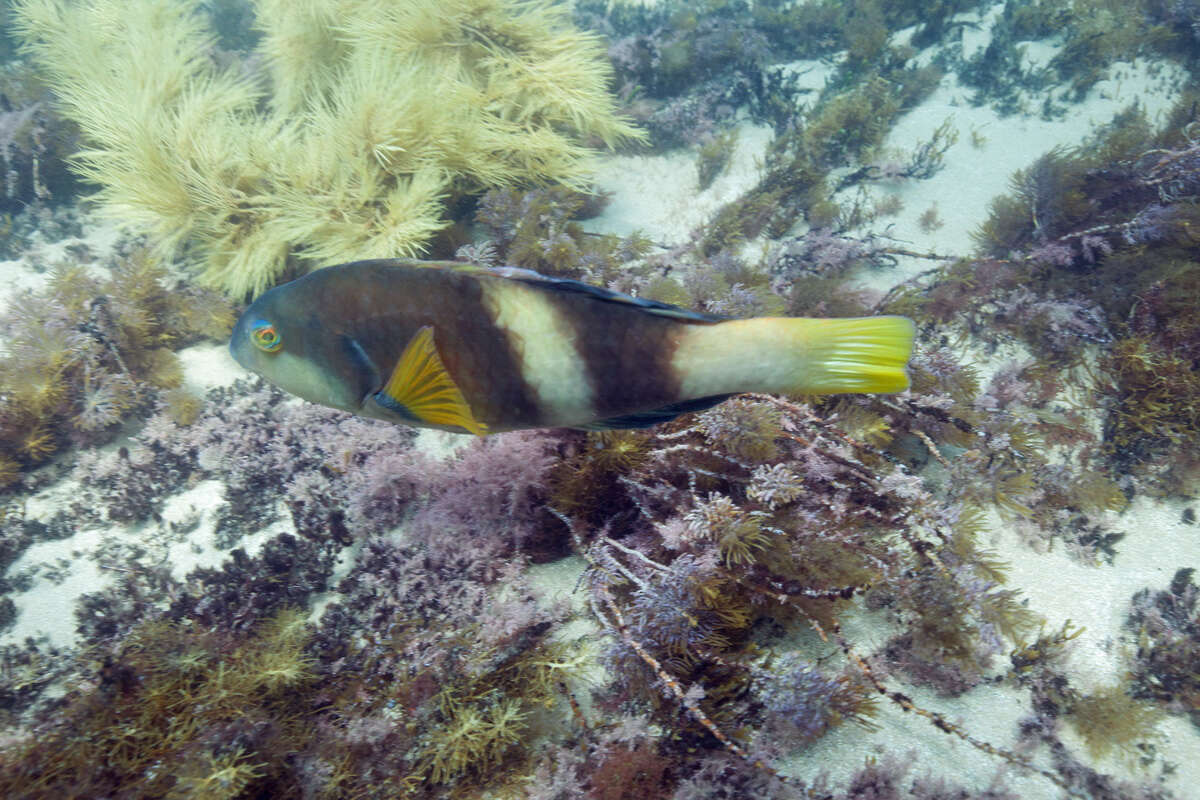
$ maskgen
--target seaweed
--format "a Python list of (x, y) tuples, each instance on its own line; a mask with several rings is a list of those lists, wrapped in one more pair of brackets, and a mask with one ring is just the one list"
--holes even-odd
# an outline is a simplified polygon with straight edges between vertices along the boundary
[(173, 350), (203, 338), (224, 339), (233, 325), (232, 307), (211, 293), (192, 289), (176, 289), (163, 266), (143, 251), (136, 251), (118, 261), (105, 278), (98, 278), (82, 264), (66, 264), (56, 268), (45, 291), (21, 295), (5, 315), (4, 324), (10, 346), (0, 365), (5, 390), (0, 396), (0, 458), (8, 484), (17, 480), (17, 468), (27, 470), (43, 463), (69, 442), (96, 444), (114, 436), (118, 425), (136, 410), (150, 408), (163, 390), (178, 390), (183, 375)]
[[(1114, 63), (1153, 53), (1186, 63), (1192, 58), (1177, 30), (1182, 27), (1178, 18), (1168, 21), (1156, 2), (1118, 4), (1107, 0), (1092, 0), (1067, 5), (1045, 0), (1024, 3), (1006, 3), (992, 30), (988, 46), (962, 63), (958, 71), (963, 83), (977, 90), (971, 101), (978, 106), (987, 102), (1003, 114), (1038, 112), (1048, 118), (1061, 118), (1073, 103), (1081, 101), (1098, 81), (1105, 79)], [(1049, 42), (1057, 45), (1055, 55), (1044, 65), (1029, 66), (1023, 52), (1028, 42)]]
[(603, 205), (603, 199), (559, 186), (528, 190), (494, 189), (483, 195), (475, 212), (476, 221), (490, 234), (487, 239), (469, 246), (464, 254), (471, 257), (482, 247), (488, 261), (531, 269), (547, 275), (603, 282), (615, 280), (628, 263), (645, 255), (651, 248), (651, 242), (638, 232), (626, 237), (592, 235), (584, 231), (580, 221), (596, 214)]
[(338, 0), (313, 5), (300, 14), (279, 3), (259, 3), (256, 12), (261, 83), (248, 79), (241, 63), (218, 66), (208, 55), (212, 18), (190, 13), (190, 4), (173, 0), (139, 0), (137, 7), (23, 1), (15, 5), (16, 23), (26, 49), (55, 86), (61, 112), (79, 124), (87, 146), (73, 161), (81, 176), (101, 187), (97, 195), (101, 212), (149, 235), (159, 255), (184, 253), (204, 283), (239, 298), (260, 292), (300, 267), (421, 252), (447, 224), (446, 203), (493, 187), (553, 183), (583, 188), (591, 177), (589, 136), (611, 147), (643, 136), (616, 112), (606, 87), (611, 72), (596, 39), (571, 28), (566, 12), (552, 5), (510, 2), (410, 3), (386, 13)]
[[(994, 343), (1013, 337), (1029, 346), (1044, 364), (1086, 378), (1105, 415), (1102, 436), (1110, 474), (1131, 470), (1167, 491), (1176, 491), (1196, 468), (1196, 410), (1193, 406), (1200, 326), (1193, 311), (1200, 270), (1187, 228), (1194, 223), (1200, 188), (1191, 177), (1196, 150), (1191, 122), (1195, 105), (1190, 96), (1183, 98), (1161, 129), (1153, 130), (1137, 107), (1121, 112), (1084, 147), (1051, 150), (1012, 177), (1012, 192), (994, 199), (988, 220), (976, 232), (982, 255), (953, 261), (892, 292), (883, 307), (945, 330), (949, 326)], [(1044, 371), (1038, 381), (1047, 389), (1065, 387), (1065, 382)], [(1045, 425), (1051, 436), (1063, 436), (1062, 425)], [(1176, 454), (1168, 463), (1159, 458), (1171, 446)], [(1086, 358), (1095, 349), (1097, 361)]]
[(1141, 754), (1139, 748), (1159, 735), (1156, 728), (1164, 716), (1160, 710), (1145, 702), (1133, 699), (1122, 685), (1104, 687), (1075, 699), (1071, 705), (1067, 719), (1085, 739), (1090, 753), (1094, 758), (1104, 758), (1114, 751), (1127, 759), (1136, 760)]
[(1200, 655), (1200, 593), (1194, 581), (1194, 568), (1182, 568), (1177, 571), (1165, 589), (1143, 589), (1132, 597), (1126, 624), (1132, 635), (1129, 663), (1131, 670), (1129, 691), (1136, 699), (1153, 701), (1161, 708), (1170, 712), (1186, 714), (1193, 722), (1200, 720), (1200, 671), (1197, 666)]
[(832, 166), (870, 162), (896, 118), (931, 90), (940, 76), (936, 68), (906, 68), (904, 59), (899, 59), (841, 91), (834, 82), (801, 125), (795, 120), (770, 143), (765, 161), (766, 172), (758, 184), (743, 196), (721, 209), (707, 227), (700, 249), (709, 255), (764, 233), (777, 239), (800, 218), (806, 219), (812, 228), (837, 227), (843, 211), (829, 199), (828, 173)]
[(726, 169), (737, 143), (737, 130), (730, 130), (714, 136), (700, 147), (698, 154), (698, 185), (701, 190), (707, 189), (720, 174)]
[[(301, 616), (286, 610), (263, 624), (253, 635), (238, 637), (193, 630), (189, 626), (158, 621), (147, 622), (134, 629), (125, 645), (108, 654), (94, 671), (95, 688), (72, 694), (60, 715), (35, 738), (25, 740), (0, 769), (0, 784), (6, 796), (49, 797), (69, 787), (71, 791), (100, 795), (116, 791), (134, 791), (145, 797), (234, 797), (249, 786), (269, 784), (275, 770), (258, 752), (295, 745), (303, 730), (299, 719), (282, 711), (312, 683), (311, 661), (303, 651), (308, 636)], [(164, 762), (178, 765), (169, 771), (154, 768)]]

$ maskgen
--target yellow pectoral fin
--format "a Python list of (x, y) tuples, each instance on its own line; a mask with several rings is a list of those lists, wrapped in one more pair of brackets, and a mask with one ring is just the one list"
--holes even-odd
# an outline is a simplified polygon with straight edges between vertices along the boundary
[(421, 328), (407, 345), (390, 377), (380, 393), (389, 401), (399, 406), (418, 420), (432, 425), (455, 426), (481, 436), (487, 434), (487, 426), (475, 419), (461, 391), (447, 371), (434, 344), (432, 327), (426, 326)]

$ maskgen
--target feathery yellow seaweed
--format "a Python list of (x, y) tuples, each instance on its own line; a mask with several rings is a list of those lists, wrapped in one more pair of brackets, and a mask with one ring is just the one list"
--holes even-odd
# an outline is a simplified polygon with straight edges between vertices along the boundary
[(259, 0), (254, 3), (261, 37), (253, 59), (221, 69), (201, 4), (192, 0), (17, 0), (14, 4), (17, 32), (49, 78), (67, 115), (80, 123), (87, 147), (75, 158), (79, 172), (100, 187), (95, 196), (103, 213), (150, 236), (162, 255), (182, 255), (196, 267), (202, 280), (235, 296), (261, 293), (288, 269), (362, 258), (416, 255), (446, 222), (443, 201), (448, 195), (502, 185), (558, 182), (580, 189), (590, 180), (592, 152), (582, 141), (592, 137), (612, 146), (642, 135), (616, 113), (608, 88), (610, 69), (600, 40), (572, 28), (563, 6), (518, 0)]

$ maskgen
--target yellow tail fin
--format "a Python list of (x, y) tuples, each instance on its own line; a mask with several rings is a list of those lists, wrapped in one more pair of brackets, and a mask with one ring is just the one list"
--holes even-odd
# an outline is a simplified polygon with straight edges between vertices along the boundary
[(908, 389), (909, 381), (905, 367), (910, 357), (916, 328), (909, 318), (897, 316), (877, 316), (854, 318), (789, 320), (792, 324), (803, 323), (803, 337), (807, 357), (791, 393), (894, 393)]
[(887, 393), (903, 391), (909, 384), (905, 366), (910, 356), (916, 329), (910, 319), (897, 316), (830, 319), (804, 318), (758, 318), (689, 326), (680, 338), (671, 364), (681, 383), (681, 400), (744, 392), (772, 392), (796, 394), (861, 393)]

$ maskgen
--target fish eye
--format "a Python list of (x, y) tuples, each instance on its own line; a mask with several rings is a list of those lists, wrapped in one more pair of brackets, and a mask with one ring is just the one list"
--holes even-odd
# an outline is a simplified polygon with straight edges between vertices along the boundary
[(282, 338), (271, 323), (264, 320), (259, 320), (253, 326), (250, 334), (253, 342), (260, 349), (266, 352), (271, 353), (278, 351), (282, 345)]

